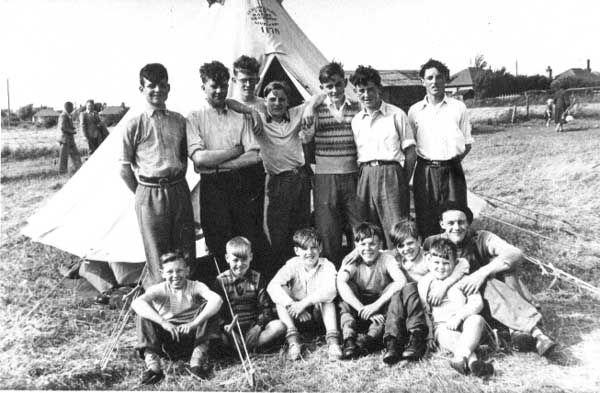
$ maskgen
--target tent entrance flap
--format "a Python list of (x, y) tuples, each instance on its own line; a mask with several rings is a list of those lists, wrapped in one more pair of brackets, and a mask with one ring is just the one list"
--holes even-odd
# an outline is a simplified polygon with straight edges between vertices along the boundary
[(264, 97), (264, 89), (271, 81), (283, 81), (287, 83), (291, 90), (290, 98), (288, 97), (289, 106), (292, 107), (296, 106), (304, 102), (304, 97), (298, 89), (295, 83), (279, 61), (276, 56), (272, 56), (266, 65), (265, 70), (263, 70), (258, 88), (258, 96)]

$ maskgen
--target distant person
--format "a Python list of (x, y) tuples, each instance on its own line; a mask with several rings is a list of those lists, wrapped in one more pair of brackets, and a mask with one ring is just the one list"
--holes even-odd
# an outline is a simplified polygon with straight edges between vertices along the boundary
[(446, 65), (436, 60), (431, 59), (422, 65), (419, 74), (426, 91), (426, 97), (410, 107), (408, 117), (416, 138), (417, 161), (413, 182), (413, 190), (416, 220), (420, 235), (424, 239), (432, 235), (441, 233), (437, 216), (438, 207), (446, 201), (454, 201), (462, 205), (467, 205), (467, 186), (461, 162), (470, 151), (473, 140), (471, 133), (471, 126), (465, 104), (445, 94), (445, 86), (449, 78), (449, 70)]
[(546, 122), (546, 127), (549, 127), (550, 123), (554, 117), (553, 114), (555, 109), (554, 100), (550, 97), (546, 102), (545, 116)]
[[(226, 259), (229, 265), (229, 269), (217, 276), (214, 291), (224, 299), (228, 298), (241, 330), (248, 350), (254, 352), (269, 348), (285, 335), (286, 327), (280, 320), (276, 319), (273, 312), (274, 306), (266, 290), (266, 282), (263, 275), (249, 266), (253, 260), (252, 245), (248, 239), (238, 236), (228, 241), (226, 245)], [(239, 331), (235, 327), (229, 307), (222, 307), (221, 311), (222, 321), (224, 325), (224, 340), (227, 347), (235, 350), (234, 335), (239, 342)]]
[(453, 357), (450, 361), (450, 366), (463, 375), (470, 373), (478, 377), (493, 375), (494, 369), (491, 363), (487, 363), (479, 359), (475, 351), (479, 346), (485, 331), (486, 323), (483, 317), (479, 314), (483, 308), (483, 302), (480, 292), (475, 292), (467, 295), (460, 284), (453, 284), (444, 295), (439, 304), (433, 304), (428, 296), (432, 283), (439, 283), (444, 281), (452, 275), (457, 263), (457, 252), (455, 244), (447, 239), (439, 238), (431, 243), (426, 257), (430, 273), (418, 282), (418, 287), (420, 298), (431, 316), (433, 322), (435, 338), (441, 348), (452, 352)]
[(539, 327), (542, 317), (536, 306), (531, 294), (521, 282), (518, 273), (520, 264), (524, 257), (520, 250), (489, 231), (471, 229), (473, 214), (468, 207), (450, 201), (440, 207), (440, 225), (443, 230), (442, 234), (432, 236), (425, 240), (423, 248), (427, 253), (435, 240), (441, 238), (449, 239), (457, 246), (458, 256), (467, 259), (470, 267), (469, 274), (465, 275), (458, 284), (460, 288), (466, 296), (480, 292), (484, 300), (484, 315), (489, 323), (502, 325), (510, 329), (512, 345), (515, 349), (523, 351), (535, 348), (540, 356), (546, 355), (556, 344)]
[(79, 114), (79, 123), (82, 134), (85, 136), (88, 142), (90, 156), (94, 152), (108, 135), (108, 130), (101, 120), (99, 114), (95, 110), (94, 101), (89, 99), (86, 103), (86, 109)]
[[(358, 176), (357, 153), (351, 123), (353, 118), (360, 110), (360, 104), (346, 96), (345, 91), (347, 81), (342, 65), (336, 62), (332, 62), (320, 68), (319, 77), (320, 87), (325, 101), (316, 107), (314, 140), (315, 144), (314, 211), (316, 227), (323, 240), (323, 255), (339, 267), (344, 253), (342, 249), (343, 235), (349, 232), (361, 222), (360, 211), (356, 193)], [(347, 243), (352, 244), (352, 237), (348, 237)]]
[(570, 107), (570, 101), (566, 91), (560, 88), (555, 95), (554, 102), (555, 100), (554, 113), (554, 121), (556, 125), (555, 130), (557, 132), (563, 132), (563, 126), (566, 122), (566, 117), (568, 114), (568, 110)]
[(64, 111), (60, 114), (57, 127), (61, 134), (59, 140), (60, 147), (59, 164), (59, 174), (63, 174), (67, 173), (68, 167), (68, 158), (70, 157), (76, 172), (82, 166), (80, 154), (74, 139), (76, 131), (70, 116), (73, 110), (73, 104), (70, 102), (65, 102), (64, 107)]
[(208, 360), (211, 340), (219, 340), (217, 315), (222, 304), (222, 298), (201, 282), (188, 280), (190, 270), (182, 253), (170, 252), (161, 256), (161, 274), (164, 281), (147, 288), (145, 293), (133, 301), (131, 307), (138, 315), (136, 326), (138, 334), (138, 343), (136, 347), (144, 360), (146, 368), (141, 377), (141, 385), (157, 384), (165, 377), (160, 364), (160, 357), (171, 359), (189, 358), (190, 372), (195, 376), (205, 379), (212, 375), (212, 363)]
[(166, 109), (166, 102), (170, 89), (167, 70), (163, 65), (156, 63), (144, 65), (139, 74), (140, 90), (146, 101), (146, 106), (143, 112), (130, 120), (126, 125), (122, 140), (121, 163), (121, 177), (135, 195), (135, 208), (145, 252), (148, 275), (144, 281), (144, 288), (161, 281), (160, 264), (160, 255), (177, 248), (182, 251), (190, 264), (195, 263), (195, 234), (194, 219), (189, 187), (185, 178), (187, 163), (186, 134), (186, 119), (178, 113)]
[(354, 117), (351, 123), (357, 150), (357, 158), (360, 169), (357, 187), (357, 195), (362, 218), (382, 228), (384, 232), (386, 246), (392, 245), (389, 233), (394, 224), (409, 216), (410, 203), (409, 182), (412, 175), (416, 158), (414, 134), (406, 115), (401, 109), (383, 101), (381, 79), (379, 72), (370, 67), (359, 66), (350, 78), (363, 108)]

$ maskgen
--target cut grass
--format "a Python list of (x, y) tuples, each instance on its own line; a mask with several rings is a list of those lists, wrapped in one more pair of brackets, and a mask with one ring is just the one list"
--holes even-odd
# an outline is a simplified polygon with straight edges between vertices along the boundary
[[(56, 268), (78, 259), (53, 248), (31, 242), (17, 233), (25, 221), (67, 178), (51, 174), (55, 163), (48, 157), (36, 160), (2, 163), (2, 232), (0, 252), (0, 272), (5, 279), (0, 284), (0, 331), (5, 332), (0, 339), (0, 386), (5, 389), (109, 389), (128, 390), (139, 389), (138, 380), (143, 364), (134, 352), (135, 330), (131, 321), (107, 369), (101, 371), (96, 365), (102, 354), (119, 312), (118, 304), (103, 307), (82, 296), (72, 283), (66, 284), (25, 321), (24, 316), (60, 279)], [(310, 341), (302, 361), (289, 363), (281, 352), (255, 356), (254, 361), (257, 370), (258, 390), (271, 391), (458, 392), (527, 392), (600, 391), (600, 306), (596, 299), (564, 282), (548, 290), (551, 278), (543, 275), (536, 266), (525, 263), (522, 276), (543, 306), (545, 329), (561, 343), (555, 356), (547, 360), (532, 353), (516, 354), (488, 353), (497, 373), (487, 380), (461, 376), (449, 368), (447, 355), (438, 353), (423, 361), (401, 368), (384, 366), (378, 353), (353, 361), (328, 362), (322, 337)], [(569, 230), (583, 236), (566, 233), (563, 225), (540, 216), (533, 220), (491, 207), (485, 210), (489, 214), (573, 246), (567, 248), (557, 242), (540, 239), (491, 221), (481, 220), (476, 225), (490, 230), (522, 248), (528, 254), (549, 262), (595, 285), (600, 286), (600, 221), (597, 212), (600, 207), (600, 177), (596, 165), (600, 164), (600, 128), (598, 118), (568, 125), (566, 134), (556, 134), (537, 121), (506, 127), (480, 127), (476, 129), (474, 149), (464, 162), (468, 185), (474, 192), (493, 196), (570, 222)], [(167, 379), (157, 386), (142, 389), (248, 391), (239, 362), (218, 361), (214, 379), (201, 383), (188, 375), (182, 362), (167, 365)]]

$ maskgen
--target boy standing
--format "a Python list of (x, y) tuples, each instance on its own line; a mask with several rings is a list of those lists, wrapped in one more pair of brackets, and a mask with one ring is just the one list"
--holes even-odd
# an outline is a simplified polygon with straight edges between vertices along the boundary
[[(254, 351), (267, 347), (285, 334), (286, 327), (280, 320), (274, 319), (272, 313), (273, 305), (266, 291), (266, 284), (260, 273), (250, 268), (250, 264), (253, 258), (250, 240), (240, 236), (229, 240), (226, 246), (226, 259), (230, 268), (216, 277), (215, 290), (224, 299), (226, 293), (244, 336), (245, 341), (249, 351)], [(224, 321), (232, 321), (226, 327), (227, 335), (225, 339), (226, 344), (231, 344), (231, 335), (239, 333), (234, 328), (231, 313), (228, 307), (222, 307), (221, 312)]]
[(296, 231), (293, 237), (296, 256), (288, 261), (277, 273), (268, 286), (267, 290), (276, 305), (277, 313), (280, 319), (287, 327), (288, 356), (289, 360), (298, 360), (301, 354), (301, 347), (297, 324), (313, 321), (322, 322), (325, 327), (328, 346), (328, 356), (330, 360), (340, 359), (342, 355), (339, 342), (336, 311), (334, 301), (337, 293), (335, 284), (336, 274), (335, 268), (331, 262), (324, 258), (319, 258), (323, 243), (314, 229), (309, 228)]
[(256, 86), (259, 80), (260, 63), (253, 57), (242, 55), (233, 64), (233, 75), (232, 80), (235, 86), (233, 98), (239, 101), (243, 104), (252, 108), (262, 113), (266, 113), (266, 105), (264, 99), (256, 96)]
[[(337, 277), (337, 287), (341, 298), (340, 307), (340, 323), (342, 331), (344, 346), (344, 358), (353, 358), (360, 353), (367, 353), (375, 349), (383, 336), (388, 303), (394, 294), (402, 289), (406, 285), (406, 280), (397, 263), (392, 255), (381, 251), (383, 236), (380, 228), (370, 223), (362, 223), (354, 229), (355, 257), (343, 262)], [(417, 296), (413, 306), (418, 309), (420, 304)], [(414, 312), (422, 314), (414, 320), (423, 319), (423, 310)], [(358, 335), (365, 330), (366, 334)], [(422, 325), (425, 325), (424, 319)]]
[(467, 188), (461, 162), (471, 149), (472, 142), (471, 127), (465, 103), (445, 95), (445, 85), (449, 78), (449, 70), (442, 62), (431, 59), (421, 66), (419, 74), (426, 91), (426, 97), (410, 107), (408, 115), (409, 121), (415, 133), (418, 158), (414, 174), (413, 187), (416, 219), (420, 235), (424, 238), (440, 232), (437, 220), (437, 210), (441, 204), (450, 200), (465, 205), (467, 204)]
[(478, 291), (467, 296), (458, 285), (452, 285), (444, 296), (439, 305), (433, 305), (428, 299), (429, 286), (434, 282), (447, 279), (452, 273), (456, 265), (456, 247), (450, 240), (439, 238), (432, 242), (426, 257), (431, 273), (420, 281), (418, 285), (420, 297), (430, 312), (434, 325), (435, 337), (441, 348), (451, 351), (454, 357), (450, 362), (450, 366), (462, 374), (467, 374), (468, 370), (474, 375), (480, 377), (492, 375), (494, 370), (491, 364), (478, 359), (474, 351), (478, 347), (485, 328), (485, 321), (479, 314), (483, 308), (483, 301)]
[(383, 228), (386, 245), (392, 244), (388, 233), (393, 225), (409, 215), (409, 181), (412, 175), (416, 157), (414, 136), (405, 113), (400, 109), (383, 101), (381, 97), (381, 78), (378, 72), (370, 67), (359, 66), (350, 79), (362, 105), (362, 109), (352, 120), (352, 128), (357, 148), (358, 162), (360, 168), (357, 189), (362, 218)]
[(347, 82), (342, 65), (336, 62), (332, 62), (321, 68), (319, 75), (320, 87), (325, 96), (324, 102), (315, 108), (315, 158), (316, 166), (314, 180), (314, 203), (316, 227), (323, 241), (323, 255), (338, 266), (343, 258), (342, 239), (346, 227), (355, 228), (361, 221), (356, 193), (356, 187), (358, 175), (357, 154), (351, 124), (352, 119), (360, 110), (359, 104), (345, 95)]
[(94, 101), (90, 99), (86, 103), (86, 109), (80, 113), (79, 120), (80, 126), (82, 133), (87, 139), (89, 148), (89, 155), (91, 155), (99, 146), (108, 134), (106, 127), (102, 122), (98, 114), (94, 108)]
[(162, 266), (161, 273), (165, 281), (148, 288), (144, 294), (134, 300), (131, 307), (137, 314), (138, 349), (141, 357), (145, 360), (146, 368), (141, 377), (141, 384), (155, 384), (164, 377), (160, 364), (159, 354), (163, 354), (173, 358), (190, 357), (190, 372), (199, 378), (209, 378), (212, 368), (207, 358), (210, 340), (219, 339), (217, 323), (214, 317), (218, 312), (222, 304), (221, 298), (204, 284), (200, 282), (188, 280), (189, 269), (182, 254), (175, 252), (162, 255), (161, 260)]
[(166, 67), (160, 64), (154, 63), (145, 65), (139, 72), (140, 90), (146, 101), (146, 109), (127, 123), (124, 134), (121, 157), (121, 177), (135, 195), (135, 208), (145, 250), (148, 276), (144, 282), (144, 288), (161, 281), (160, 266), (160, 255), (174, 249), (181, 249), (188, 261), (195, 262), (195, 236), (193, 214), (189, 188), (185, 178), (187, 163), (186, 134), (186, 119), (178, 113), (167, 110), (165, 105), (170, 89)]
[(59, 166), (59, 174), (67, 173), (69, 156), (70, 156), (76, 172), (81, 166), (81, 161), (80, 154), (74, 139), (76, 132), (71, 119), (70, 115), (73, 110), (73, 104), (70, 102), (65, 102), (64, 107), (64, 111), (60, 114), (57, 127), (61, 134), (59, 140), (60, 147)]
[(250, 128), (251, 124), (244, 114), (236, 112), (231, 106), (232, 102), (226, 99), (230, 77), (228, 69), (220, 62), (214, 61), (200, 66), (200, 75), (206, 99), (199, 110), (191, 112), (188, 117), (188, 151), (197, 171), (200, 175), (200, 208), (201, 224), (205, 237), (207, 246), (211, 253), (217, 257), (221, 265), (225, 265), (225, 242), (237, 235), (247, 236), (256, 245), (262, 235), (261, 220), (259, 216), (260, 203), (256, 203), (257, 193), (249, 193), (243, 169), (258, 165), (261, 161), (259, 154), (259, 147)]
[(444, 232), (440, 235), (432, 236), (425, 240), (423, 249), (427, 251), (434, 240), (441, 238), (446, 238), (456, 245), (459, 256), (467, 259), (470, 267), (469, 272), (460, 282), (460, 287), (467, 296), (480, 291), (485, 302), (484, 315), (492, 322), (496, 321), (511, 329), (511, 338), (513, 346), (521, 350), (526, 349), (532, 337), (535, 341), (535, 347), (540, 357), (549, 352), (556, 344), (538, 327), (542, 317), (540, 313), (532, 303), (532, 296), (520, 281), (518, 274), (518, 267), (524, 254), (518, 249), (492, 233), (484, 230), (474, 231), (469, 228), (474, 216), (469, 208), (450, 201), (440, 208), (440, 225)]

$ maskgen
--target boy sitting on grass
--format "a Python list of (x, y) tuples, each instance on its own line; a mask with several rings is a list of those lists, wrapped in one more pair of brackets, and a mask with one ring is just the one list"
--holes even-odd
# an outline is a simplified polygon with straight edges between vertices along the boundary
[(430, 273), (418, 282), (419, 295), (431, 314), (434, 325), (435, 337), (441, 348), (451, 351), (454, 355), (449, 365), (464, 376), (470, 371), (473, 375), (480, 377), (492, 375), (494, 370), (491, 364), (478, 359), (474, 351), (478, 347), (485, 328), (485, 322), (482, 316), (478, 315), (483, 308), (483, 301), (481, 295), (477, 292), (467, 295), (459, 285), (452, 285), (442, 299), (439, 305), (434, 306), (428, 298), (430, 286), (433, 282), (447, 279), (452, 274), (456, 264), (457, 251), (456, 247), (450, 240), (441, 238), (432, 242), (426, 257)]
[[(375, 225), (365, 222), (357, 226), (354, 230), (355, 251), (348, 255), (342, 263), (337, 279), (337, 287), (341, 298), (340, 305), (340, 322), (344, 343), (343, 358), (353, 358), (360, 353), (364, 354), (372, 351), (380, 344), (384, 331), (385, 319), (388, 303), (394, 294), (402, 289), (407, 282), (392, 254), (380, 251), (384, 237), (381, 229)], [(366, 335), (357, 333), (366, 331)]]
[[(285, 334), (286, 328), (281, 321), (273, 318), (273, 305), (266, 291), (266, 284), (260, 273), (250, 268), (253, 257), (251, 242), (246, 238), (239, 236), (227, 241), (225, 258), (231, 268), (217, 276), (214, 290), (225, 299), (225, 291), (244, 336), (245, 342), (249, 351), (254, 351), (267, 347)], [(224, 329), (226, 333), (223, 337), (226, 346), (234, 349), (233, 335), (236, 334), (236, 339), (240, 344), (239, 333), (231, 316), (231, 312), (228, 307), (222, 307), (221, 312), (224, 321), (231, 321)]]
[(337, 293), (336, 288), (336, 271), (334, 265), (329, 260), (319, 257), (322, 249), (322, 241), (315, 229), (307, 228), (296, 231), (293, 237), (295, 257), (291, 258), (277, 273), (267, 287), (267, 291), (276, 305), (278, 317), (287, 327), (286, 339), (288, 344), (288, 359), (293, 360), (299, 359), (301, 354), (301, 347), (297, 325), (313, 321), (324, 324), (328, 346), (328, 356), (330, 360), (340, 359), (342, 355), (338, 335), (336, 308), (334, 302)]
[(210, 378), (212, 367), (207, 358), (210, 340), (219, 339), (217, 321), (214, 317), (218, 312), (222, 304), (221, 298), (203, 283), (186, 279), (190, 271), (181, 252), (171, 252), (162, 255), (160, 259), (162, 267), (160, 271), (164, 281), (148, 288), (144, 294), (133, 301), (132, 308), (138, 315), (137, 324), (138, 340), (137, 349), (145, 361), (146, 369), (142, 374), (141, 383), (145, 385), (158, 383), (165, 376), (161, 368), (159, 356), (163, 354), (171, 358), (190, 358), (190, 372), (200, 378)]

